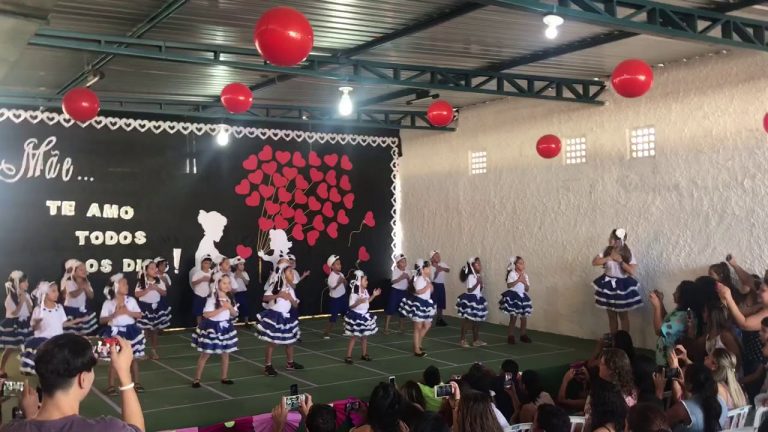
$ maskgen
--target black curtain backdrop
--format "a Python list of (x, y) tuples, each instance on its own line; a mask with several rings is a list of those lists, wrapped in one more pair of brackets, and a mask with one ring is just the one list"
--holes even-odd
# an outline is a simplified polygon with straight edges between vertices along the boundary
[[(278, 187), (266, 200), (247, 176), (255, 172), (243, 166), (271, 171), (268, 164), (274, 160), (277, 173), (303, 159), (307, 166), (295, 168), (310, 184), (305, 194), (331, 204), (333, 217), (322, 216), (325, 226), (334, 221), (338, 224), (336, 240), (323, 229), (314, 246), (293, 237), (291, 252), (297, 256), (299, 271), (309, 270), (313, 273), (298, 288), (301, 315), (321, 314), (321, 298), (325, 283), (323, 265), (330, 254), (341, 255), (345, 272), (355, 265), (361, 247), (365, 247), (371, 259), (358, 265), (369, 274), (372, 287), (387, 288), (391, 265), (392, 177), (392, 146), (352, 144), (350, 135), (344, 135), (346, 143), (319, 142), (321, 135), (312, 143), (285, 132), (281, 137), (230, 137), (229, 146), (218, 146), (214, 135), (145, 130), (103, 127), (38, 123), (23, 120), (17, 123), (7, 117), (0, 122), (0, 257), (0, 275), (4, 280), (14, 268), (28, 273), (32, 289), (40, 280), (61, 280), (64, 261), (73, 257), (99, 267), (89, 277), (97, 296), (88, 306), (99, 312), (103, 298), (102, 290), (110, 275), (124, 270), (124, 260), (133, 261), (161, 256), (169, 260), (173, 284), (168, 298), (173, 310), (173, 326), (191, 326), (194, 322), (191, 312), (192, 292), (187, 278), (204, 231), (197, 221), (199, 210), (217, 211), (228, 219), (222, 238), (215, 246), (224, 255), (234, 257), (237, 246), (252, 248), (252, 254), (245, 266), (252, 279), (249, 287), (251, 310), (260, 310), (263, 283), (272, 267), (265, 262), (259, 272), (259, 217), (266, 216), (264, 202), (270, 200), (279, 202)], [(285, 204), (307, 211), (306, 234), (316, 214), (323, 214), (295, 201), (296, 177), (283, 187), (295, 195)], [(318, 195), (317, 187), (326, 182), (329, 192), (334, 186), (341, 197), (353, 192), (354, 200), (336, 202), (333, 192), (325, 200)], [(119, 205), (120, 211), (116, 218), (87, 214), (93, 203), (102, 211), (104, 205)], [(348, 244), (351, 232), (359, 229), (368, 211), (373, 215), (375, 227), (364, 225)], [(397, 131), (377, 130), (365, 132), (372, 137), (399, 137)], [(92, 244), (110, 236), (109, 231), (121, 236), (116, 245)], [(270, 161), (256, 160), (266, 145), (273, 149)], [(249, 206), (245, 201), (254, 190), (259, 197), (258, 206)], [(274, 186), (275, 178), (263, 172), (261, 185)], [(178, 274), (173, 261), (173, 248), (181, 248)], [(310, 151), (315, 151), (322, 165), (310, 167)], [(312, 183), (310, 169), (323, 172), (323, 179)], [(136, 271), (126, 271), (130, 286), (135, 287)], [(341, 225), (338, 212), (342, 208), (350, 222)], [(347, 190), (342, 189), (341, 176), (348, 175)], [(328, 171), (336, 171), (336, 179), (328, 180)], [(290, 152), (291, 160), (284, 163), (286, 152)], [(74, 215), (61, 214), (71, 212), (74, 201)], [(328, 165), (336, 159), (333, 169)]]

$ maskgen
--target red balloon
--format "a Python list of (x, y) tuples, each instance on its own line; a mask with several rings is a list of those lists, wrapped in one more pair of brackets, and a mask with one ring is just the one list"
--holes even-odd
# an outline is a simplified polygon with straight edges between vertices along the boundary
[(549, 159), (553, 158), (559, 155), (561, 148), (561, 140), (555, 135), (548, 134), (543, 136), (538, 140), (536, 145), (536, 149), (538, 153), (542, 158)]
[(86, 122), (91, 120), (97, 116), (100, 108), (100, 103), (96, 94), (90, 89), (83, 87), (77, 87), (68, 91), (64, 96), (62, 100), (62, 109), (66, 115), (79, 122)]
[(634, 98), (642, 96), (649, 91), (652, 86), (654, 77), (653, 72), (650, 66), (642, 60), (634, 59), (629, 59), (618, 64), (611, 75), (611, 82), (614, 89), (619, 95), (628, 98)]
[(428, 107), (427, 113), (427, 117), (430, 123), (431, 124), (436, 127), (444, 127), (449, 125), (453, 121), (454, 115), (452, 104), (442, 100), (437, 100)]
[(230, 83), (222, 89), (220, 96), (222, 105), (231, 113), (242, 113), (247, 111), (251, 108), (253, 101), (253, 95), (251, 90), (245, 85), (241, 83)]
[(768, 134), (768, 113), (766, 113), (764, 117), (763, 122), (764, 129)]
[(307, 58), (313, 46), (314, 38), (313, 30), (307, 18), (298, 10), (288, 7), (276, 7), (269, 10), (262, 15), (256, 24), (253, 35), (255, 45), (260, 54), (270, 63), (277, 66), (288, 67), (297, 65)]

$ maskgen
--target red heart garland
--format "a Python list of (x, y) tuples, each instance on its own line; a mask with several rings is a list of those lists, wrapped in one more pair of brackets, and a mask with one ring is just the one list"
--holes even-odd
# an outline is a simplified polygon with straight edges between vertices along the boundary
[(320, 231), (324, 230), (325, 226), (322, 215), (316, 215), (313, 220), (312, 225), (316, 230)]
[(297, 151), (298, 152), (294, 152), (292, 160), (293, 165), (298, 168), (302, 168), (306, 166), (306, 162), (301, 153)]
[(328, 225), (326, 231), (328, 234), (332, 239), (336, 239), (338, 236), (338, 224), (335, 222), (333, 222)]
[(348, 209), (352, 209), (355, 197), (354, 193), (349, 193), (344, 196), (343, 200), (344, 206)]
[(337, 203), (341, 202), (342, 198), (338, 191), (334, 186), (330, 191), (329, 196), (329, 198), (332, 202)]
[(353, 166), (347, 155), (343, 155), (341, 159), (341, 165), (340, 163), (341, 168), (347, 171), (348, 171), (352, 170)]
[(265, 201), (264, 206), (267, 214), (271, 216), (277, 214), (280, 210), (280, 205), (271, 201)]
[(323, 215), (327, 217), (332, 218), (333, 217), (335, 213), (330, 202), (326, 201), (323, 206), (322, 211)]
[(285, 178), (289, 180), (293, 180), (297, 175), (298, 174), (298, 170), (297, 168), (285, 166), (282, 170), (282, 173)]
[(307, 242), (309, 246), (313, 246), (316, 244), (317, 240), (319, 237), (319, 232), (314, 230), (312, 230), (307, 233), (306, 238)]
[(344, 209), (340, 209), (337, 214), (337, 220), (340, 224), (345, 225), (349, 223), (350, 221)]
[(309, 165), (314, 167), (318, 167), (322, 165), (322, 161), (321, 160), (315, 151), (310, 151), (309, 156)]
[(323, 173), (315, 168), (310, 168), (310, 177), (313, 182), (318, 182), (322, 180), (324, 176)]
[(375, 220), (372, 211), (368, 211), (365, 215), (363, 222), (365, 224), (369, 226), (370, 227), (375, 227)]
[(261, 199), (260, 193), (257, 191), (253, 191), (245, 200), (246, 205), (250, 207), (255, 207), (259, 206)]
[(287, 219), (289, 219), (294, 216), (295, 212), (295, 210), (287, 204), (282, 204), (281, 208), (280, 213), (281, 216)]
[(236, 246), (236, 255), (244, 259), (248, 259), (252, 254), (253, 251), (251, 247), (247, 247), (243, 245), (240, 245)]
[(325, 183), (320, 183), (316, 190), (317, 195), (324, 200), (329, 198), (328, 197), (328, 185)]
[(362, 262), (366, 262), (370, 260), (370, 256), (365, 246), (361, 246), (358, 251), (358, 261)]
[(275, 186), (262, 185), (264, 184), (260, 185), (259, 186), (259, 191), (261, 194), (265, 199), (270, 198), (273, 194), (275, 190)]
[(288, 192), (285, 188), (280, 188), (278, 191), (278, 200), (281, 202), (286, 202), (290, 201), (293, 196), (292, 192)]
[(280, 188), (284, 187), (288, 184), (288, 180), (284, 177), (278, 173), (275, 173), (272, 178), (273, 183), (276, 187)]
[(276, 230), (277, 229), (279, 229), (283, 230), (287, 229), (289, 225), (290, 225), (288, 221), (282, 217), (278, 215), (279, 216), (276, 216), (274, 220)]
[(258, 225), (260, 230), (263, 231), (267, 231), (273, 228), (274, 224), (272, 220), (262, 217), (260, 217), (258, 221)]
[(299, 224), (295, 224), (293, 227), (291, 234), (294, 239), (300, 241), (304, 240), (305, 236), (303, 230), (303, 226)]
[(350, 191), (351, 189), (351, 184), (349, 178), (345, 173), (341, 178), (339, 185), (343, 190)]
[(258, 166), (258, 159), (256, 155), (252, 154), (247, 158), (247, 159), (243, 161), (242, 165), (244, 169), (251, 171), (256, 169)]
[(336, 171), (334, 170), (329, 170), (326, 174), (325, 179), (328, 184), (332, 186), (335, 186), (337, 181), (336, 176)]
[(261, 184), (264, 175), (263, 171), (259, 170), (256, 170), (248, 175), (248, 180), (252, 183), (256, 185), (257, 185)]
[(306, 215), (302, 210), (298, 209), (296, 209), (294, 215), (294, 219), (297, 224), (306, 224), (308, 220), (307, 216)]
[(336, 154), (328, 154), (323, 157), (323, 161), (331, 168), (335, 166), (338, 161), (338, 155)]
[(303, 175), (297, 175), (295, 179), (295, 182), (296, 188), (301, 189), (306, 189), (309, 187), (309, 183), (306, 180)]
[(236, 194), (241, 195), (248, 195), (250, 192), (250, 184), (247, 180), (243, 179), (234, 189)]
[(262, 164), (262, 169), (265, 173), (269, 175), (273, 175), (276, 171), (277, 167), (277, 163), (273, 161)]
[(262, 161), (268, 161), (272, 159), (273, 153), (271, 146), (267, 145), (265, 145), (260, 152), (259, 151), (258, 158)]
[(289, 161), (291, 160), (291, 153), (288, 151), (278, 151), (275, 153), (275, 157), (280, 164), (284, 165)]
[(306, 204), (308, 200), (307, 196), (304, 193), (301, 189), (297, 189), (294, 193), (294, 201), (298, 204)]
[(310, 210), (315, 211), (320, 210), (322, 206), (322, 205), (314, 196), (310, 196), (308, 202), (308, 206)]

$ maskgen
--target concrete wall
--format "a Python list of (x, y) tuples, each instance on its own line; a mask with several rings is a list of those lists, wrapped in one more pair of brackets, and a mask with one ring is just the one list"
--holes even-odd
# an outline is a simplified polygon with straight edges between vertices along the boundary
[[(639, 262), (639, 279), (644, 292), (656, 288), (670, 294), (681, 280), (705, 274), (707, 266), (732, 252), (749, 268), (761, 274), (768, 265), (768, 142), (761, 120), (768, 107), (768, 55), (757, 53), (729, 53), (656, 69), (655, 86), (645, 97), (633, 100), (606, 94), (607, 105), (598, 107), (510, 98), (462, 110), (457, 133), (409, 131), (403, 133), (402, 188), (402, 217), (405, 253), (411, 258), (424, 257), (435, 247), (455, 270), (449, 279), (449, 314), (454, 314), (453, 301), (463, 288), (456, 273), (468, 256), (479, 255), (484, 262), (492, 322), (507, 322), (495, 305), (505, 286), (503, 278), (508, 255), (515, 254), (526, 257), (535, 311), (529, 325), (534, 329), (584, 337), (597, 337), (608, 329), (605, 313), (595, 308), (590, 283), (602, 270), (591, 267), (591, 259), (605, 247), (610, 229), (621, 226), (628, 230), (628, 242)], [(535, 150), (535, 141), (548, 132), (565, 137), (587, 136), (588, 163), (565, 166), (562, 156), (552, 160), (540, 159)], [(629, 160), (628, 129), (652, 124), (657, 130), (657, 157), (648, 159)], [(650, 305), (631, 313), (633, 337), (639, 345), (652, 346), (654, 341)], [(488, 174), (469, 176), (468, 151), (488, 151)]]

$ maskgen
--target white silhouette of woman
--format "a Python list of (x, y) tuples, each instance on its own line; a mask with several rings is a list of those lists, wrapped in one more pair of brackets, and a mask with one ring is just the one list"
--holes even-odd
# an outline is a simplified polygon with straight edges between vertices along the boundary
[(200, 242), (197, 250), (195, 254), (195, 265), (199, 268), (202, 256), (209, 254), (213, 259), (217, 263), (222, 256), (219, 252), (214, 243), (218, 243), (221, 239), (225, 227), (227, 223), (227, 218), (218, 212), (214, 211), (207, 212), (200, 209), (197, 220), (203, 229), (204, 235)]

